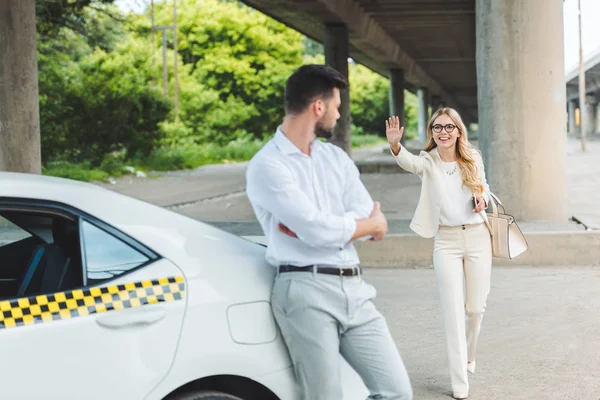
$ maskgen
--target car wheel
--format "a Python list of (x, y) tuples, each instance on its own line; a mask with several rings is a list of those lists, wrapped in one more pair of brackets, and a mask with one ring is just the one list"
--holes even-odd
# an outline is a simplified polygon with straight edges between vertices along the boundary
[(177, 397), (173, 400), (244, 400), (239, 397), (224, 393), (220, 392), (212, 391), (201, 391), (197, 392), (185, 393)]

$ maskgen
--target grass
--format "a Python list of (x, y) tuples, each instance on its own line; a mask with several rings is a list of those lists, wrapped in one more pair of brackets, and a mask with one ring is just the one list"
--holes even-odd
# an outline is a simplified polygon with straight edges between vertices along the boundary
[[(166, 147), (156, 149), (145, 159), (126, 162), (109, 154), (99, 167), (94, 167), (87, 163), (71, 163), (63, 161), (49, 163), (43, 167), (43, 174), (46, 175), (71, 179), (88, 182), (93, 181), (107, 181), (110, 177), (117, 178), (131, 172), (125, 170), (126, 165), (134, 166), (136, 170), (147, 171), (165, 171), (197, 168), (202, 165), (244, 161), (250, 160), (267, 141), (236, 141), (223, 146), (212, 144), (197, 144), (178, 147)], [(374, 135), (352, 135), (352, 148), (371, 147), (385, 142), (385, 138)]]
[(75, 164), (64, 162), (59, 163), (61, 164), (55, 163), (43, 167), (42, 173), (45, 175), (70, 179), (88, 182), (93, 181), (104, 181), (108, 179), (110, 175), (106, 172), (97, 168), (92, 168), (88, 165), (84, 164)]
[(164, 171), (182, 169), (192, 169), (203, 165), (227, 162), (246, 161), (250, 159), (264, 144), (264, 142), (259, 141), (241, 142), (232, 142), (225, 146), (219, 146), (212, 144), (194, 145), (182, 147), (166, 148), (161, 148), (154, 151), (147, 159), (139, 163), (148, 169), (158, 171)]
[(352, 147), (357, 148), (372, 147), (381, 144), (386, 143), (386, 139), (382, 137), (375, 135), (352, 135)]

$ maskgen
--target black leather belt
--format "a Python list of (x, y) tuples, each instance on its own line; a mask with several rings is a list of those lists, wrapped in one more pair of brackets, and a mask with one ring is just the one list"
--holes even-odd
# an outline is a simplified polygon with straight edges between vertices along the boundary
[[(362, 271), (361, 271), (360, 267), (352, 268), (346, 268), (326, 267), (316, 266), (316, 272), (318, 273), (334, 275), (341, 276), (355, 276), (360, 275)], [(279, 273), (292, 272), (313, 272), (315, 266), (312, 265), (306, 266), (280, 265), (279, 268)]]

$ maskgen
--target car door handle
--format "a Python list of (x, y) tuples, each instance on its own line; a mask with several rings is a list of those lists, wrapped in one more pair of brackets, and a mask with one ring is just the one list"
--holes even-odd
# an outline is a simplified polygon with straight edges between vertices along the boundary
[(113, 310), (105, 315), (101, 315), (95, 320), (99, 325), (105, 328), (111, 329), (115, 329), (135, 327), (142, 327), (154, 324), (160, 321), (166, 317), (167, 313), (163, 308), (147, 308), (143, 307), (139, 309), (126, 310), (114, 312)]

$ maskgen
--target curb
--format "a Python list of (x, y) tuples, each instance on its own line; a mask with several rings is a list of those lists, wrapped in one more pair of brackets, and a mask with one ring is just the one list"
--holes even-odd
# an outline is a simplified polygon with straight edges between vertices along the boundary
[[(493, 259), (493, 266), (596, 266), (600, 266), (600, 231), (541, 231), (537, 232), (523, 232), (529, 244), (529, 250), (515, 259), (509, 260), (497, 258)], [(383, 240), (379, 242), (359, 242), (355, 243), (361, 261), (361, 265), (367, 267), (410, 268), (432, 268), (433, 239), (427, 239), (414, 234), (390, 234)], [(264, 236), (244, 236), (245, 238), (266, 245)]]

